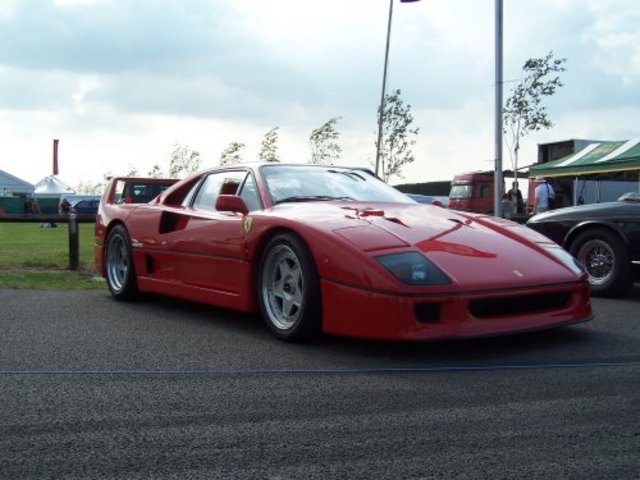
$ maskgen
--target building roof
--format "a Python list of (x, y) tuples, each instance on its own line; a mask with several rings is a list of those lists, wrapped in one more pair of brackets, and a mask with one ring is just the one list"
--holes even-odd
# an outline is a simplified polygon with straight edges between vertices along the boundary
[(76, 192), (55, 176), (51, 175), (39, 181), (36, 185), (34, 194), (39, 197), (50, 197), (59, 196), (65, 194), (72, 194)]
[(554, 161), (542, 164), (530, 166), (529, 177), (540, 176), (548, 177), (575, 176), (640, 170), (640, 137), (629, 140), (611, 141), (605, 141), (593, 143), (572, 154)]
[(14, 192), (19, 193), (33, 193), (34, 189), (34, 185), (11, 174), (3, 170), (0, 170), (0, 196), (11, 196)]

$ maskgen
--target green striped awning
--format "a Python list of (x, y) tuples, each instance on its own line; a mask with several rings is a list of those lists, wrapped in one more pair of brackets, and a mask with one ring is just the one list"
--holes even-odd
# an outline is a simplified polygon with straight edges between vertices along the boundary
[(550, 162), (529, 167), (529, 177), (541, 176), (546, 177), (573, 176), (640, 170), (640, 137), (630, 140), (597, 142), (589, 145), (577, 152), (563, 158)]

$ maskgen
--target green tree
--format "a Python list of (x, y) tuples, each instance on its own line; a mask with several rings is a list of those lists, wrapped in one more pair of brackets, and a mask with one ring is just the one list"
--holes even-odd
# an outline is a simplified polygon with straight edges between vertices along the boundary
[(242, 157), (240, 152), (245, 146), (245, 144), (238, 142), (231, 142), (221, 153), (219, 163), (221, 165), (226, 165), (237, 164), (242, 162)]
[(128, 172), (123, 176), (130, 177), (137, 177), (140, 175), (136, 166), (130, 164), (128, 168), (129, 168)]
[(341, 146), (337, 142), (340, 134), (335, 128), (336, 124), (340, 117), (333, 117), (323, 125), (313, 130), (309, 137), (309, 142), (311, 150), (311, 164), (324, 164), (333, 165), (340, 157), (342, 150)]
[(161, 178), (165, 175), (164, 174), (161, 168), (158, 164), (154, 164), (147, 174), (148, 177), (155, 178)]
[(506, 141), (508, 146), (514, 171), (517, 172), (518, 164), (518, 154), (520, 147), (520, 140), (530, 132), (551, 128), (553, 125), (547, 114), (546, 108), (543, 103), (544, 98), (554, 95), (557, 89), (563, 86), (558, 74), (565, 71), (566, 58), (555, 59), (551, 50), (546, 56), (539, 58), (531, 58), (526, 61), (522, 68), (520, 81), (512, 88), (511, 95), (507, 98), (503, 111), (504, 126), (503, 130), (507, 137)]
[(176, 142), (170, 157), (169, 177), (174, 178), (182, 178), (196, 171), (200, 168), (201, 161), (200, 154), (197, 150), (191, 149), (190, 147), (181, 145), (177, 142)]
[[(394, 92), (385, 95), (385, 106), (383, 114), (383, 139), (380, 151), (380, 170), (385, 181), (394, 176), (402, 177), (401, 171), (405, 165), (413, 162), (415, 158), (412, 149), (416, 142), (416, 138), (420, 128), (412, 126), (414, 120), (409, 103), (405, 105), (401, 97), (401, 90), (397, 88)], [(377, 112), (379, 118), (380, 112), (380, 105)], [(378, 140), (375, 144), (378, 149)]]
[(279, 162), (280, 160), (277, 153), (278, 131), (279, 127), (274, 127), (266, 133), (261, 144), (261, 149), (258, 156), (259, 160), (265, 162)]
[(103, 193), (106, 182), (95, 182), (83, 180), (74, 188), (77, 194), (97, 195)]
[[(75, 191), (79, 194), (101, 194), (104, 192), (105, 188), (108, 183), (114, 176), (110, 171), (102, 174), (102, 180), (97, 182), (87, 181), (82, 181), (75, 187)], [(129, 167), (130, 171), (135, 168), (130, 165)]]

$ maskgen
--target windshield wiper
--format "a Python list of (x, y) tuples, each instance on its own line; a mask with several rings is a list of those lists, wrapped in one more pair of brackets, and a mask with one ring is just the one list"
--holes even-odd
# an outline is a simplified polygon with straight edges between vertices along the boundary
[(277, 200), (274, 204), (286, 203), (291, 202), (297, 202), (320, 201), (343, 200), (354, 200), (353, 198), (346, 196), (339, 197), (322, 195), (317, 195), (313, 196), (292, 196)]
[(330, 169), (331, 170), (327, 170), (332, 173), (336, 173), (344, 175), (351, 177), (356, 177), (362, 181), (366, 181), (366, 180), (365, 176), (360, 173), (361, 171), (357, 169), (342, 170)]

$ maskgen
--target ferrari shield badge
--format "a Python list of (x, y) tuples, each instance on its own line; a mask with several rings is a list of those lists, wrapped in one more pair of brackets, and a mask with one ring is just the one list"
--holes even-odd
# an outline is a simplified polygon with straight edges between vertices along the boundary
[(250, 232), (252, 225), (252, 217), (247, 216), (244, 221), (244, 228), (245, 234), (248, 234)]

